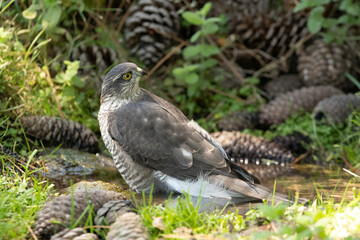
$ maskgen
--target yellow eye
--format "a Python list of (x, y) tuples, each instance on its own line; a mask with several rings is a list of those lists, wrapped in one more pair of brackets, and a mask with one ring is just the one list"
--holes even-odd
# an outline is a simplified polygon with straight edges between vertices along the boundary
[(129, 80), (131, 78), (132, 74), (131, 73), (127, 73), (123, 75), (123, 79), (125, 80)]

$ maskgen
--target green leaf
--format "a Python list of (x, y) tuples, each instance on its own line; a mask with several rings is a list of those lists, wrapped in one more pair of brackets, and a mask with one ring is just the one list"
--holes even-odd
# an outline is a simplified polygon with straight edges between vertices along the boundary
[(211, 2), (207, 2), (201, 10), (201, 11), (204, 17), (205, 16), (206, 16), (210, 10), (212, 6)]
[(200, 68), (200, 65), (198, 64), (192, 64), (188, 65), (185, 65), (184, 68), (189, 72), (194, 71)]
[(73, 85), (79, 88), (81, 88), (85, 87), (85, 81), (84, 79), (79, 77), (80, 76), (75, 76), (71, 79), (73, 80), (71, 81)]
[(211, 45), (207, 44), (198, 45), (202, 48), (201, 49), (200, 54), (204, 56), (204, 57), (208, 57), (219, 53), (220, 51), (218, 47)]
[(72, 86), (67, 86), (63, 88), (62, 95), (66, 97), (70, 97), (71, 98), (76, 96), (76, 89)]
[(172, 72), (175, 77), (177, 78), (181, 78), (185, 76), (188, 72), (187, 69), (179, 67), (180, 68), (174, 68)]
[(323, 20), (324, 22), (323, 13), (325, 9), (323, 6), (319, 6), (315, 8), (311, 11), (311, 12), (307, 22), (307, 26), (310, 32), (312, 33), (316, 33), (320, 31), (322, 24)]
[(341, 10), (346, 11), (346, 13), (347, 13), (354, 16), (358, 16), (360, 12), (360, 4), (358, 2), (351, 0), (343, 0), (340, 5), (339, 8)]
[(58, 23), (60, 19), (62, 11), (61, 7), (58, 5), (54, 5), (47, 10), (42, 20), (42, 24), (43, 28), (51, 29), (55, 27)]
[(308, 0), (304, 0), (302, 1), (296, 5), (295, 9), (294, 7), (294, 12), (297, 12), (302, 10), (306, 8), (311, 6), (311, 2)]
[(205, 68), (209, 68), (214, 66), (216, 65), (218, 61), (215, 59), (210, 58), (210, 59), (205, 60), (202, 64)]
[(185, 81), (189, 84), (191, 85), (197, 83), (199, 78), (197, 74), (193, 72), (189, 74), (185, 77)]
[(259, 78), (253, 77), (251, 77), (247, 79), (248, 83), (254, 85), (259, 84), (257, 83), (261, 83), (260, 82)]
[(199, 54), (202, 50), (201, 45), (195, 45), (193, 46), (189, 46), (185, 48), (184, 47), (183, 54), (183, 55), (185, 59), (189, 59)]
[(182, 16), (185, 20), (194, 25), (201, 25), (203, 22), (202, 18), (195, 13), (188, 11), (187, 11), (183, 13)]
[(322, 6), (329, 3), (329, 2), (333, 0), (302, 0), (299, 4), (298, 3), (294, 9), (294, 12), (297, 12), (305, 9), (306, 8), (310, 7), (312, 8), (318, 6)]
[(201, 35), (201, 31), (198, 31), (194, 34), (193, 35), (190, 39), (190, 42), (193, 43), (197, 41), (197, 40)]
[(22, 12), (22, 16), (26, 19), (32, 20), (30, 19), (35, 19), (37, 15), (37, 11), (40, 7), (40, 6), (36, 4), (32, 4), (31, 6)]
[(202, 27), (202, 31), (204, 35), (211, 34), (213, 34), (217, 32), (219, 28), (218, 25), (212, 22), (205, 22), (205, 23)]

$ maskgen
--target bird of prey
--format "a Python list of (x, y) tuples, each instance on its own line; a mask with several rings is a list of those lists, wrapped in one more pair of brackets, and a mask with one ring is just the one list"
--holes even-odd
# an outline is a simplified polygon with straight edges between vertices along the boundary
[[(201, 196), (209, 198), (223, 198), (233, 202), (237, 202), (264, 199), (273, 200), (272, 191), (262, 186), (257, 178), (253, 176), (244, 169), (231, 162), (222, 148), (209, 134), (194, 121), (190, 121), (180, 110), (170, 103), (146, 90), (139, 87), (139, 81), (147, 73), (133, 63), (122, 63), (111, 69), (107, 74), (102, 84), (101, 105), (98, 116), (102, 137), (107, 148), (111, 154), (120, 173), (131, 189), (137, 192), (145, 191), (149, 192), (154, 184), (154, 190), (180, 192), (186, 192), (193, 196)], [(288, 201), (287, 196), (275, 194), (274, 198), (276, 202), (281, 201)]]

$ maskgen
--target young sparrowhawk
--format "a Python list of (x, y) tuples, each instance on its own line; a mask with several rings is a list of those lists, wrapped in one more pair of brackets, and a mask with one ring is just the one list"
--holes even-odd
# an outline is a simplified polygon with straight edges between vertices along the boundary
[[(188, 120), (180, 110), (170, 103), (146, 90), (139, 87), (139, 81), (146, 73), (133, 63), (123, 63), (116, 66), (109, 71), (102, 84), (101, 105), (98, 117), (102, 136), (105, 144), (114, 159), (116, 166), (124, 179), (132, 189), (140, 193), (142, 190), (149, 191), (154, 183), (155, 190), (181, 192), (185, 191), (194, 196), (224, 198), (234, 201), (243, 201), (266, 198), (272, 201), (272, 191), (260, 185), (259, 180), (240, 167), (231, 162), (224, 151), (214, 139), (202, 128), (196, 122)], [(276, 194), (275, 201), (287, 201), (287, 197)]]

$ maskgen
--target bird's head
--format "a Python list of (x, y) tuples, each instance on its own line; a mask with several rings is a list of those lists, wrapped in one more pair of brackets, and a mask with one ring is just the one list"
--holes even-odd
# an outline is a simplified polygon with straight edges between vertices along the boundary
[(139, 80), (147, 73), (143, 69), (139, 68), (136, 64), (128, 62), (122, 63), (117, 65), (110, 70), (105, 77), (102, 84), (102, 91), (101, 95), (102, 99), (109, 98), (130, 99), (134, 97), (137, 93), (139, 89)]

